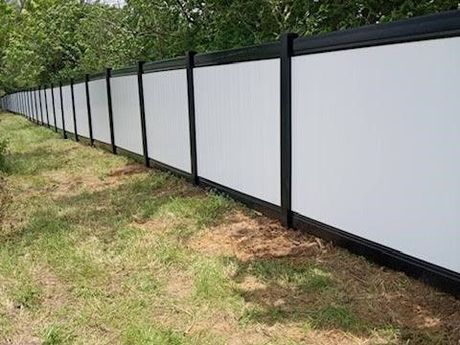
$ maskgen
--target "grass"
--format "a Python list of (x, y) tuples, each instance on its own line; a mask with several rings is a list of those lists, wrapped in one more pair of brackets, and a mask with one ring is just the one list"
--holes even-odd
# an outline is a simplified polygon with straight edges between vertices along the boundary
[(16, 116), (0, 114), (0, 344), (255, 344), (456, 344), (460, 338), (460, 306), (459, 302), (399, 273), (384, 269), (309, 236), (285, 230), (278, 224), (217, 193), (205, 192), (170, 174), (142, 168), (129, 159), (67, 140), (44, 128), (37, 127)]
[(4, 138), (1, 138), (0, 141), (0, 171), (2, 172), (6, 172), (7, 170), (7, 163), (6, 158), (8, 151), (7, 153), (8, 144), (8, 140)]

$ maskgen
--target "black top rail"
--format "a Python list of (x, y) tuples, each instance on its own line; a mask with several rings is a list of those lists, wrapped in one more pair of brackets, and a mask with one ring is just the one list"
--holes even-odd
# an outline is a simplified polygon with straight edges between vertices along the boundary
[(294, 55), (301, 55), (367, 47), (408, 42), (451, 37), (460, 35), (460, 10), (456, 10), (435, 14), (416, 17), (400, 21), (382, 24), (375, 24), (346, 30), (333, 32), (309, 37), (301, 37), (294, 40), (293, 50)]
[(195, 67), (199, 67), (232, 63), (266, 59), (279, 58), (281, 46), (280, 42), (273, 42), (260, 45), (227, 50), (213, 52), (201, 54), (197, 54), (194, 61)]
[(159, 61), (155, 61), (147, 62), (143, 65), (143, 73), (146, 73), (164, 71), (178, 69), (185, 69), (186, 67), (186, 57), (184, 56), (182, 57), (178, 57)]

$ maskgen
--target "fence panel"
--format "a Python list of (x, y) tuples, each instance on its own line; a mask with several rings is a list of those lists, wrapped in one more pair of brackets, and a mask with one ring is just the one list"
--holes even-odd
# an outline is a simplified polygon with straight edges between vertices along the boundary
[(204, 178), (276, 205), (280, 204), (280, 65), (279, 59), (266, 60), (196, 68), (194, 72), (198, 174)]
[(65, 126), (66, 132), (72, 133), (76, 133), (75, 132), (73, 117), (72, 101), (71, 94), (71, 86), (69, 85), (64, 85), (66, 86), (62, 86), (63, 104), (64, 112), (64, 116)]
[(111, 144), (109, 121), (108, 106), (106, 84), (106, 79), (99, 79), (97, 80), (90, 81), (88, 87), (89, 87), (90, 101), (92, 121), (93, 135), (94, 139), (107, 144)]
[(46, 110), (45, 99), (45, 89), (43, 88), (41, 88), (39, 92), (41, 101), (41, 108), (43, 116), (43, 122), (44, 124), (48, 124), (48, 119)]
[(189, 173), (191, 173), (189, 124), (188, 111), (187, 78), (185, 69), (174, 70), (144, 74), (143, 77), (147, 138), (149, 157), (160, 162)]
[(89, 129), (86, 96), (85, 83), (80, 83), (74, 84), (74, 92), (75, 112), (76, 116), (77, 128), (78, 135), (85, 136), (83, 137), (89, 138)]
[(60, 129), (62, 129), (62, 116), (61, 105), (60, 90), (59, 86), (53, 88), (54, 99), (55, 101), (56, 121), (56, 127)]
[(31, 104), (31, 111), (32, 117), (35, 121), (36, 119), (35, 102), (34, 94), (34, 90), (31, 90), (30, 93), (29, 97)]
[(293, 99), (293, 172), (292, 204), (295, 212), (446, 268), (460, 272), (460, 238), (459, 234), (460, 214), (460, 135), (460, 98), (458, 92), (460, 88), (460, 73), (459, 64), (460, 38), (457, 37), (301, 56), (292, 59)]
[(128, 75), (130, 76), (111, 77), (111, 88), (113, 115), (114, 136), (116, 146), (129, 151), (139, 154), (143, 154), (140, 115), (139, 100), (137, 80), (137, 75)]
[(47, 103), (48, 108), (48, 112), (49, 122), (50, 126), (54, 126), (54, 118), (53, 111), (52, 94), (52, 89), (50, 88), (48, 88), (44, 91), (46, 91)]

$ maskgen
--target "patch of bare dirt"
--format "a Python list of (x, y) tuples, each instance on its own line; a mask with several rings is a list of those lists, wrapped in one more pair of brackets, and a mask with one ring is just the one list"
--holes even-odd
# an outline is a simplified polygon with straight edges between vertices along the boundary
[(178, 300), (187, 298), (191, 293), (193, 285), (193, 282), (191, 278), (187, 276), (185, 276), (183, 272), (175, 271), (170, 274), (170, 278), (166, 286), (165, 290), (168, 295)]
[(192, 247), (209, 254), (217, 254), (230, 256), (234, 256), (242, 261), (246, 261), (257, 258), (271, 258), (312, 256), (320, 254), (325, 245), (320, 240), (296, 231), (288, 231), (282, 227), (279, 221), (260, 216), (254, 218), (250, 217), (239, 211), (228, 216), (223, 223), (211, 229), (192, 241)]
[(108, 176), (115, 177), (120, 176), (124, 176), (136, 174), (145, 173), (149, 171), (146, 167), (139, 164), (131, 164), (116, 168), (114, 169), (108, 173)]
[(42, 300), (42, 305), (45, 306), (45, 309), (51, 312), (56, 310), (60, 308), (69, 302), (70, 295), (69, 291), (69, 287), (62, 282), (49, 268), (44, 266), (40, 266), (34, 271), (34, 275), (38, 282), (42, 288), (43, 293)]
[(73, 195), (81, 191), (82, 188), (88, 189), (92, 191), (98, 191), (119, 186), (130, 176), (147, 172), (146, 168), (138, 164), (131, 164), (114, 169), (107, 174), (107, 176), (99, 177), (93, 172), (81, 173), (77, 175), (70, 174), (65, 171), (51, 171), (44, 174), (49, 180), (46, 190), (47, 193), (51, 192), (55, 198)]
[(160, 217), (147, 219), (143, 218), (135, 218), (131, 225), (138, 228), (154, 233), (162, 232), (169, 230), (178, 224), (180, 224), (178, 220), (172, 217), (163, 216), (165, 217)]

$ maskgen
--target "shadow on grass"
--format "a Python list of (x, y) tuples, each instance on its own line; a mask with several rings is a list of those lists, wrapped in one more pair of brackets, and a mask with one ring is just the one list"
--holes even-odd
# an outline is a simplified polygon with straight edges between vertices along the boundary
[[(41, 172), (55, 170), (61, 168), (69, 159), (67, 150), (50, 150), (50, 147), (44, 146), (39, 146), (32, 150), (29, 150), (25, 152), (18, 152), (10, 153), (7, 158), (8, 160), (8, 173), (22, 176), (36, 174), (40, 174)], [(54, 159), (49, 159), (51, 155)]]
[[(66, 231), (70, 232), (77, 228), (84, 235), (95, 236), (107, 243), (113, 240), (121, 228), (125, 227), (134, 222), (142, 223), (163, 213), (168, 216), (187, 221), (196, 227), (201, 227), (220, 219), (232, 204), (228, 199), (216, 194), (205, 194), (197, 188), (191, 186), (181, 179), (166, 173), (152, 173), (136, 176), (121, 184), (106, 187), (100, 190), (93, 190), (85, 189), (77, 194), (63, 195), (51, 200), (47, 200), (28, 217), (30, 221), (2, 241), (20, 241), (24, 238), (30, 239), (51, 232)], [(188, 232), (184, 230), (182, 235), (189, 236)]]
[[(348, 299), (341, 293), (333, 274), (327, 271), (319, 265), (315, 265), (304, 258), (303, 262), (294, 260), (290, 258), (264, 259), (256, 259), (247, 262), (226, 258), (237, 267), (234, 278), (240, 287), (237, 291), (248, 304), (255, 306), (242, 316), (242, 322), (253, 322), (266, 324), (271, 326), (277, 323), (288, 323), (292, 322), (304, 324), (314, 328), (327, 329), (337, 329), (358, 334), (365, 334), (368, 327), (367, 323), (359, 317)], [(256, 282), (246, 281), (247, 277), (256, 277)]]
[[(460, 335), (455, 331), (459, 329), (459, 303), (449, 304), (450, 296), (439, 294), (428, 296), (416, 290), (419, 282), (412, 282), (407, 287), (396, 289), (376, 289), (371, 283), (382, 271), (377, 268), (371, 270), (370, 274), (360, 278), (364, 281), (368, 281), (369, 285), (359, 283), (347, 271), (359, 270), (361, 265), (371, 265), (365, 261), (348, 267), (343, 271), (335, 271), (328, 258), (319, 261), (314, 258), (299, 258), (287, 256), (282, 258), (258, 258), (247, 261), (242, 261), (232, 257), (223, 258), (226, 263), (236, 268), (232, 277), (238, 286), (235, 292), (243, 298), (246, 304), (252, 306), (242, 314), (240, 322), (244, 324), (263, 324), (269, 326), (277, 324), (301, 324), (305, 330), (342, 331), (357, 337), (366, 338), (379, 337), (393, 344), (455, 344), (460, 340)], [(399, 274), (390, 271), (389, 280), (392, 274)]]

